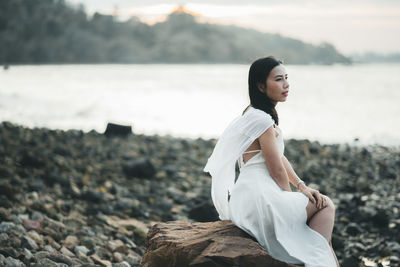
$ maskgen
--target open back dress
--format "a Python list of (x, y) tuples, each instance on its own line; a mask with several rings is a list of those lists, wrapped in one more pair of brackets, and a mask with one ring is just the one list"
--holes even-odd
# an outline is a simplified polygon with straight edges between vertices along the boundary
[[(231, 123), (217, 143), (213, 153), (209, 160), (210, 166), (205, 166), (205, 171), (210, 171), (213, 180), (212, 185), (212, 197), (221, 219), (230, 219), (237, 226), (255, 238), (266, 250), (272, 257), (285, 262), (295, 264), (302, 264), (306, 267), (336, 267), (336, 262), (327, 240), (320, 234), (312, 229), (306, 224), (307, 218), (306, 207), (310, 199), (300, 192), (291, 192), (281, 189), (269, 173), (261, 149), (244, 164), (242, 155), (254, 140), (274, 124), (272, 117), (263, 111), (250, 107), (240, 118)], [(235, 183), (231, 181), (232, 177), (225, 177), (231, 174), (222, 166), (213, 168), (215, 161), (219, 156), (220, 151), (230, 151), (239, 159), (240, 173)], [(230, 183), (225, 186), (230, 195), (227, 202), (219, 202), (219, 191), (225, 192), (221, 184), (224, 179)], [(280, 154), (283, 157), (284, 147), (282, 132), (279, 128), (279, 134), (276, 138)], [(252, 125), (245, 130), (242, 126), (241, 120), (246, 119), (246, 113), (249, 113), (247, 122), (261, 125)], [(238, 149), (229, 148), (235, 141), (242, 148)], [(248, 129), (257, 130), (255, 135), (249, 134)], [(244, 134), (243, 141), (247, 137), (246, 141), (241, 142), (240, 133)], [(227, 133), (227, 131), (239, 131), (239, 134)], [(227, 204), (228, 211), (223, 210)], [(225, 201), (225, 196), (221, 201)]]

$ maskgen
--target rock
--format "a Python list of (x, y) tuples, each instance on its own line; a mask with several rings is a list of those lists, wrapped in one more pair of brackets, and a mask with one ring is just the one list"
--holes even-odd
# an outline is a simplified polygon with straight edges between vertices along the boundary
[(130, 178), (130, 177), (147, 178), (153, 177), (155, 175), (156, 171), (153, 165), (149, 159), (145, 158), (139, 158), (137, 159), (131, 160), (123, 164), (123, 170), (126, 175)]
[(350, 223), (346, 226), (345, 230), (348, 234), (352, 236), (356, 236), (357, 234), (362, 233), (362, 229), (361, 228), (358, 224), (354, 223)]
[(48, 267), (68, 267), (68, 265), (67, 264), (57, 263), (47, 258), (44, 258), (40, 260), (38, 265), (35, 266)]
[(130, 126), (121, 125), (113, 123), (108, 123), (106, 129), (104, 133), (107, 136), (126, 136), (132, 133), (132, 127)]
[(59, 263), (63, 263), (68, 265), (69, 266), (73, 265), (74, 264), (73, 260), (69, 257), (58, 252), (53, 252), (48, 255), (47, 258), (55, 262)]
[(372, 217), (372, 221), (378, 226), (383, 227), (387, 227), (389, 222), (389, 217), (387, 211), (383, 210), (384, 209), (379, 209), (376, 214)]
[(84, 246), (76, 246), (74, 250), (75, 254), (78, 254), (78, 252), (83, 253), (81, 254), (87, 255), (87, 254), (90, 250)]
[(96, 254), (91, 255), (90, 257), (93, 261), (96, 264), (100, 266), (111, 267), (112, 265), (113, 264), (109, 261), (107, 260), (103, 260)]
[(131, 265), (127, 262), (126, 261), (122, 261), (122, 262), (112, 264), (112, 267), (131, 267)]
[(126, 257), (126, 261), (132, 266), (135, 266), (139, 264), (140, 264), (141, 258), (140, 256), (136, 255), (129, 255)]
[(74, 248), (78, 245), (79, 241), (77, 237), (72, 235), (68, 235), (70, 236), (67, 236), (64, 242), (64, 246), (69, 250), (71, 251), (75, 249)]
[(190, 218), (199, 222), (207, 222), (220, 220), (218, 214), (213, 205), (210, 201), (205, 201), (199, 204), (198, 204), (192, 208), (189, 212), (189, 218)]
[(123, 260), (123, 256), (122, 254), (118, 252), (114, 252), (113, 255), (113, 261), (119, 263), (117, 262), (122, 262)]
[(0, 223), (0, 233), (6, 233), (11, 229), (15, 227), (15, 224), (11, 222), (4, 222), (4, 221)]
[(23, 226), (28, 230), (39, 230), (41, 226), (40, 223), (40, 221), (36, 220), (24, 220), (23, 222)]
[(4, 266), (7, 267), (25, 267), (26, 265), (24, 263), (17, 259), (15, 259), (11, 257), (7, 257), (4, 261)]
[(24, 248), (28, 248), (30, 250), (38, 250), (39, 248), (39, 247), (35, 241), (31, 238), (28, 236), (23, 236), (21, 240), (21, 247)]
[(256, 242), (246, 233), (237, 227), (230, 221), (222, 221), (203, 223), (190, 223), (183, 221), (173, 221), (155, 224), (149, 231), (147, 237), (147, 249), (142, 259), (141, 266), (145, 267), (160, 266), (170, 267), (174, 266), (178, 267), (183, 266), (239, 266), (243, 267), (274, 266), (289, 266), (294, 267), (294, 265), (284, 263), (273, 258)]
[(67, 248), (63, 246), (60, 250), (60, 252), (66, 256), (70, 257), (74, 257), (75, 255)]

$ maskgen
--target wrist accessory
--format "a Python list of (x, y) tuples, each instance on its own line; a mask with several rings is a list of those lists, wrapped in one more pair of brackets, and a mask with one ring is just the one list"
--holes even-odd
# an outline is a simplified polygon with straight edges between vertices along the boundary
[(303, 180), (299, 179), (296, 184), (296, 188), (298, 188), (300, 184), (305, 184), (305, 182)]

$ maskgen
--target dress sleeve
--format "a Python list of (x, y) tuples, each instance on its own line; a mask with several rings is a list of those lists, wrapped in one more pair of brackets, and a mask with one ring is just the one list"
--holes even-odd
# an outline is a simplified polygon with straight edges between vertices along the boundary
[(252, 108), (243, 115), (237, 118), (230, 123), (218, 140), (212, 154), (208, 160), (206, 165), (203, 171), (211, 173), (212, 178), (211, 193), (212, 199), (221, 220), (230, 219), (228, 203), (228, 195), (234, 185), (235, 175), (235, 163), (239, 156), (250, 146), (253, 141), (274, 124), (274, 122), (271, 116), (263, 111)]

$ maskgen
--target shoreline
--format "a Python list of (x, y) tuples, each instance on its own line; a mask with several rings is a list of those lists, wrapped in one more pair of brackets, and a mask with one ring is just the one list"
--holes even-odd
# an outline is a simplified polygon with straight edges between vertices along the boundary
[[(378, 142), (372, 143), (368, 142), (364, 144), (358, 137), (354, 137), (352, 141), (334, 142), (336, 141), (328, 142), (307, 138), (284, 138), (284, 142), (298, 141), (314, 143), (317, 143), (322, 146), (332, 146), (341, 145), (353, 147), (365, 148), (384, 147), (393, 150), (400, 150), (400, 138), (398, 144), (393, 144), (389, 145), (377, 143)], [(29, 129), (34, 129), (54, 131), (65, 131), (63, 132), (72, 131), (81, 132), (84, 134), (94, 133), (99, 134), (103, 134), (106, 129), (107, 122), (104, 125), (102, 132), (96, 129), (92, 129), (86, 130), (87, 129), (70, 128), (66, 129), (62, 128), (51, 127), (45, 126), (31, 126), (11, 121), (5, 120), (1, 121), (0, 119), (0, 124), (5, 123), (10, 123), (17, 126)], [(170, 133), (144, 132), (137, 132), (133, 128), (133, 134), (138, 135), (149, 136), (153, 136), (161, 138), (173, 138), (180, 139), (195, 140), (200, 139), (208, 141), (216, 141), (218, 138), (218, 136), (213, 137), (209, 137), (190, 135), (177, 135)], [(125, 125), (130, 126), (129, 123), (127, 124), (122, 123), (121, 125)], [(119, 124), (118, 121), (114, 123)]]
[[(71, 262), (88, 263), (103, 261), (114, 263), (125, 261), (131, 266), (138, 266), (145, 249), (145, 238), (148, 227), (154, 222), (175, 220), (198, 221), (210, 221), (218, 219), (210, 198), (210, 176), (202, 170), (216, 143), (216, 139), (195, 139), (133, 133), (127, 136), (109, 136), (93, 131), (85, 133), (80, 130), (53, 130), (45, 128), (28, 128), (8, 122), (1, 122), (0, 130), (0, 265), (9, 257), (22, 260), (25, 264), (40, 264), (44, 259), (57, 261), (53, 254), (61, 254)], [(400, 149), (382, 146), (354, 147), (347, 144), (326, 145), (306, 140), (287, 139), (285, 143), (285, 154), (296, 172), (306, 183), (332, 198), (336, 207), (336, 218), (332, 244), (341, 263), (361, 263), (365, 258), (376, 263), (391, 260), (391, 266), (396, 266), (396, 256), (400, 251), (400, 241), (395, 238), (400, 229), (400, 195), (397, 191), (400, 184)]]

